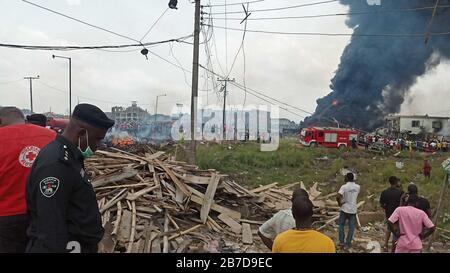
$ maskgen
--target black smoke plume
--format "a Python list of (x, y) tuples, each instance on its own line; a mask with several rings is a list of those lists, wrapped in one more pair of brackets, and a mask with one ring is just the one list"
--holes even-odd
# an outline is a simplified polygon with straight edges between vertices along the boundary
[[(363, 36), (381, 34), (425, 34), (432, 15), (433, 9), (417, 9), (425, 7), (434, 7), (437, 0), (381, 0), (381, 5), (369, 5), (366, 0), (340, 0), (341, 4), (348, 6), (350, 14), (346, 22), (347, 26), (353, 29), (353, 35), (350, 42), (346, 47), (341, 57), (341, 61), (330, 86), (332, 91), (326, 96), (317, 100), (318, 105), (313, 115), (305, 120), (305, 125), (332, 125), (333, 118), (344, 125), (367, 130), (371, 130), (383, 125), (385, 116), (392, 113), (398, 113), (406, 95), (418, 78), (437, 66), (441, 61), (450, 58), (450, 35), (432, 35), (426, 45), (424, 35), (420, 35), (416, 37), (396, 36), (391, 37), (379, 36)], [(432, 33), (450, 33), (450, 0), (441, 0), (432, 25)], [(436, 103), (450, 103), (438, 100)]]

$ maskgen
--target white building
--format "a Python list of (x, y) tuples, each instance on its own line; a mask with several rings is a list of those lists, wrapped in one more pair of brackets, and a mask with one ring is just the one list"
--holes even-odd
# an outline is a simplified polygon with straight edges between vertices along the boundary
[(389, 116), (386, 118), (387, 128), (390, 134), (396, 135), (407, 134), (413, 135), (424, 134), (430, 134), (438, 136), (450, 136), (450, 117), (435, 117), (426, 115), (422, 116), (416, 115), (396, 115), (394, 116)]

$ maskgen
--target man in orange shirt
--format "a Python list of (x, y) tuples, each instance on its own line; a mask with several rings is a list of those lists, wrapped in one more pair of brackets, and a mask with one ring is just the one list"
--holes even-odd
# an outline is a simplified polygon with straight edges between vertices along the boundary
[(278, 235), (275, 239), (272, 250), (273, 253), (335, 253), (336, 251), (334, 242), (327, 236), (311, 228), (313, 211), (313, 205), (309, 198), (302, 196), (293, 200), (292, 211), (296, 224), (295, 228), (284, 232)]
[(31, 124), (25, 124), (25, 119), (23, 114), (17, 107), (4, 107), (0, 109), (0, 253), (11, 253), (24, 252), (28, 241), (26, 230), (29, 224), (25, 195), (25, 187), (27, 178), (35, 159), (42, 148), (56, 137), (56, 133), (51, 130)]

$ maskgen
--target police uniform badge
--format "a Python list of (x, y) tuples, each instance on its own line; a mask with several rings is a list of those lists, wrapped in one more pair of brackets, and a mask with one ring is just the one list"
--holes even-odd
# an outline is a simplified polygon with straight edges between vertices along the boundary
[(53, 196), (59, 188), (60, 180), (54, 177), (48, 177), (44, 179), (39, 183), (41, 194), (48, 198), (49, 198)]

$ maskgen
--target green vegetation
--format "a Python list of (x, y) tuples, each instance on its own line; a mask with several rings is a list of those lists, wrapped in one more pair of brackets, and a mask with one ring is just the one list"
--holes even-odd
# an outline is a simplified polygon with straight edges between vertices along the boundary
[[(429, 199), (433, 207), (435, 207), (441, 190), (444, 174), (440, 165), (443, 160), (450, 155), (434, 155), (429, 158), (433, 168), (431, 180), (425, 180), (421, 174), (424, 158), (424, 154), (414, 153), (412, 160), (407, 150), (396, 157), (392, 156), (383, 156), (367, 152), (363, 150), (351, 150), (341, 151), (337, 149), (317, 148), (303, 148), (295, 142), (282, 142), (278, 150), (271, 152), (261, 152), (259, 143), (242, 143), (221, 145), (212, 143), (198, 145), (197, 164), (204, 169), (215, 169), (229, 176), (240, 184), (252, 187), (277, 182), (281, 185), (303, 181), (307, 187), (319, 182), (319, 188), (324, 194), (336, 191), (343, 183), (343, 178), (339, 171), (342, 167), (346, 166), (357, 171), (358, 175), (358, 182), (362, 187), (361, 198), (373, 195), (372, 202), (368, 202), (368, 206), (376, 209), (378, 205), (378, 197), (382, 190), (389, 186), (388, 177), (392, 175), (400, 177), (404, 191), (410, 181), (417, 184), (419, 188), (419, 193)], [(450, 200), (448, 192), (442, 212), (448, 212), (450, 207)], [(404, 168), (400, 170), (396, 168), (395, 161), (404, 161)], [(178, 159), (183, 160), (184, 155), (178, 151)]]

